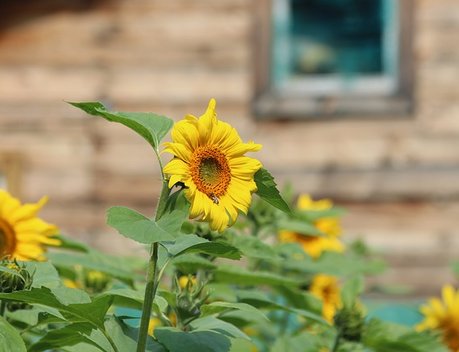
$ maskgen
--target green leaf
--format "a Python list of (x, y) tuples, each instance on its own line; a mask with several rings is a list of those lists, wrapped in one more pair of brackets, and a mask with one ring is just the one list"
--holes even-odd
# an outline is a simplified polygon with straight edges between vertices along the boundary
[(448, 350), (441, 342), (439, 336), (435, 334), (427, 332), (419, 333), (401, 325), (384, 322), (377, 319), (371, 319), (367, 324), (366, 328), (362, 337), (362, 341), (366, 347), (368, 347), (377, 352), (390, 352), (394, 351), (413, 352), (447, 352)]
[(220, 265), (214, 273), (216, 282), (224, 282), (233, 284), (250, 285), (250, 286), (257, 285), (283, 285), (294, 286), (299, 285), (297, 281), (287, 277), (268, 272), (262, 271), (249, 271), (241, 267), (237, 267), (225, 265)]
[[(111, 289), (102, 293), (97, 296), (98, 299), (108, 297), (112, 298), (113, 305), (118, 306), (137, 309), (142, 309), (144, 298), (144, 292), (127, 288), (119, 288), (115, 289)], [(154, 303), (160, 311), (164, 311), (167, 307), (167, 303), (165, 299), (161, 297), (155, 296)]]
[(70, 321), (80, 322), (85, 321), (92, 323), (95, 327), (102, 327), (106, 313), (111, 304), (111, 298), (107, 297), (99, 299), (95, 299), (92, 303), (84, 291), (62, 287), (50, 289), (45, 286), (40, 288), (33, 288), (29, 291), (19, 291), (11, 293), (0, 293), (0, 300), (17, 301), (25, 302), (31, 304), (37, 304), (57, 309)]
[(237, 293), (237, 297), (240, 302), (243, 302), (260, 309), (282, 310), (284, 311), (293, 313), (303, 317), (317, 322), (325, 325), (329, 324), (322, 317), (320, 312), (316, 313), (312, 311), (301, 309), (294, 308), (276, 302), (272, 300), (263, 293), (254, 291), (244, 290), (238, 290)]
[(252, 306), (245, 303), (218, 302), (212, 302), (212, 303), (201, 305), (201, 317), (212, 315), (216, 315), (233, 310), (238, 310), (247, 312), (254, 316), (257, 319), (263, 319), (267, 321), (269, 320), (266, 315), (256, 308)]
[(246, 256), (250, 258), (265, 259), (272, 259), (277, 256), (277, 254), (272, 247), (265, 243), (257, 237), (251, 236), (234, 236), (231, 244), (237, 248)]
[[(310, 334), (304, 331), (302, 334), (294, 336), (288, 334), (279, 336), (277, 338), (270, 350), (270, 352), (295, 352), (299, 351), (304, 352), (315, 352), (320, 351), (323, 346), (323, 343), (317, 335)], [(329, 350), (327, 349), (323, 348), (323, 350)]]
[(135, 351), (137, 346), (136, 340), (124, 333), (123, 329), (125, 325), (121, 320), (114, 316), (112, 316), (105, 322), (105, 327), (107, 332), (114, 342), (120, 352), (124, 351), (128, 352), (129, 351)]
[(258, 189), (256, 193), (263, 199), (270, 204), (275, 207), (286, 213), (290, 213), (291, 211), (287, 203), (283, 199), (280, 194), (277, 188), (277, 184), (275, 183), (274, 179), (270, 173), (266, 169), (262, 168), (256, 172), (254, 176), (254, 180), (256, 184)]
[(176, 233), (170, 233), (166, 228), (162, 228), (159, 223), (149, 219), (141, 214), (133, 210), (126, 207), (121, 207), (112, 207), (108, 209), (107, 224), (116, 229), (121, 234), (126, 237), (143, 244), (150, 244), (156, 242), (174, 240)]
[(129, 259), (122, 258), (108, 255), (91, 249), (91, 251), (87, 253), (51, 252), (53, 253), (48, 253), (48, 258), (55, 266), (71, 269), (78, 265), (91, 270), (99, 271), (116, 278), (130, 285), (132, 285), (135, 275), (129, 266)]
[(219, 240), (211, 241), (195, 235), (185, 235), (180, 237), (174, 242), (163, 242), (161, 243), (167, 250), (170, 255), (174, 257), (177, 257), (184, 254), (191, 253), (208, 254), (217, 257), (240, 260), (241, 255), (238, 249), (225, 242)]
[(174, 328), (167, 328), (161, 327), (155, 329), (155, 335), (159, 342), (165, 346), (169, 352), (229, 352), (231, 345), (230, 339), (225, 335), (212, 331), (195, 331), (187, 333)]
[(299, 234), (305, 236), (322, 237), (325, 235), (313, 225), (303, 220), (287, 219), (279, 221), (278, 226), (279, 229), (284, 230), (291, 231)]
[(55, 238), (61, 241), (61, 244), (59, 245), (59, 249), (65, 249), (74, 250), (80, 252), (88, 252), (91, 248), (87, 245), (81, 242), (77, 241), (72, 238), (59, 234), (61, 235), (56, 236)]
[(342, 289), (341, 293), (341, 297), (344, 307), (350, 309), (354, 306), (359, 295), (363, 292), (364, 288), (364, 280), (362, 276), (358, 275), (358, 276), (353, 277), (345, 282)]
[(49, 262), (34, 262), (31, 261), (27, 262), (22, 262), (25, 264), (26, 268), (33, 276), (33, 280), (32, 287), (36, 287), (38, 288), (43, 286), (50, 288), (55, 288), (62, 285), (61, 280), (57, 271), (55, 267)]
[(189, 325), (196, 331), (213, 331), (231, 338), (242, 338), (250, 340), (250, 338), (243, 332), (232, 324), (222, 320), (216, 318), (211, 316), (207, 316), (193, 320)]
[(7, 322), (4, 318), (0, 316), (0, 352), (27, 352), (26, 347), (18, 331)]
[(154, 149), (158, 148), (161, 141), (171, 128), (174, 122), (169, 118), (152, 113), (132, 112), (113, 112), (107, 111), (104, 105), (99, 102), (69, 102), (69, 104), (81, 109), (89, 114), (102, 117), (108, 121), (120, 123), (133, 130), (145, 139)]
[(195, 274), (198, 269), (213, 270), (217, 268), (217, 266), (209, 260), (201, 256), (194, 254), (184, 254), (172, 260), (172, 264), (182, 272), (185, 274)]
[(88, 323), (75, 323), (62, 327), (64, 328), (50, 330), (38, 341), (29, 347), (29, 352), (40, 352), (53, 349), (61, 349), (62, 347), (71, 346), (81, 343), (86, 343), (94, 346), (105, 352), (106, 350), (90, 339), (86, 335), (90, 334), (94, 327)]

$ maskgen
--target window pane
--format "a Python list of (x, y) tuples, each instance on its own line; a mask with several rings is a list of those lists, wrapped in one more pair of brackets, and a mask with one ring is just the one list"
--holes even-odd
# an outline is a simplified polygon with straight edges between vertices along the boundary
[(383, 71), (382, 62), (383, 30), (382, 7), (381, 0), (290, 0), (290, 33), (291, 41), (290, 66), (291, 74), (332, 74), (337, 73), (346, 75), (361, 74), (377, 74)]

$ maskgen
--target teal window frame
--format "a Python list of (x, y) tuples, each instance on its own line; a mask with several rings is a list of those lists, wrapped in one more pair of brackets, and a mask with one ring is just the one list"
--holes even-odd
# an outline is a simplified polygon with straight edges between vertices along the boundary
[(257, 58), (254, 110), (255, 115), (260, 118), (315, 118), (351, 116), (367, 116), (372, 118), (376, 116), (410, 116), (413, 110), (413, 101), (412, 97), (413, 85), (412, 73), (413, 61), (411, 46), (412, 42), (412, 22), (413, 0), (384, 0), (383, 55), (383, 74), (363, 75), (350, 79), (337, 75), (303, 75), (299, 77), (289, 76), (288, 63), (290, 59), (285, 53), (290, 52), (289, 29), (290, 14), (289, 9), (289, 0), (257, 0), (258, 12), (256, 33), (257, 47)]

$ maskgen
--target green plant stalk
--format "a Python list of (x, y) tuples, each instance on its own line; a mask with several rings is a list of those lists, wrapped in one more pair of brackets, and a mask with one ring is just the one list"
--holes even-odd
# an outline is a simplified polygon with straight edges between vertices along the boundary
[(332, 347), (332, 352), (337, 352), (339, 347), (341, 336), (341, 329), (338, 329), (334, 342), (333, 349)]
[[(156, 242), (151, 245), (150, 256), (147, 271), (147, 282), (145, 290), (144, 302), (142, 312), (137, 344), (137, 352), (144, 352), (146, 347), (146, 339), (147, 341), (149, 323), (152, 310), (153, 303), (159, 283), (159, 278), (157, 265), (159, 244)], [(170, 192), (167, 180), (163, 179), (163, 183), (161, 193), (156, 211), (155, 220), (157, 221), (163, 214), (166, 206), (166, 202)]]
[(6, 302), (3, 300), (1, 300), (0, 303), (0, 316), (2, 316), (2, 318), (5, 314)]

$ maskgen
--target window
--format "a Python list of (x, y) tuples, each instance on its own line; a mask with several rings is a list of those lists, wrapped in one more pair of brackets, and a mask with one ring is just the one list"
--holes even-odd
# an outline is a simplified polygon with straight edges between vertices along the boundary
[(411, 108), (410, 15), (412, 8), (410, 0), (274, 0), (270, 1), (259, 1), (258, 42), (257, 62), (261, 62), (261, 67), (257, 71), (257, 93), (254, 110), (259, 116), (286, 117), (314, 117), (328, 115), (359, 114), (377, 115), (409, 112)]

